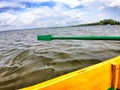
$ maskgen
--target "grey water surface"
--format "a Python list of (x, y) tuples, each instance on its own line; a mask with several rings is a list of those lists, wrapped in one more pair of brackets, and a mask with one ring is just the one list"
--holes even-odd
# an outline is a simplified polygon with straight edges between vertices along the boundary
[(37, 35), (47, 35), (47, 34), (59, 36), (71, 35), (75, 36), (76, 35), (82, 35), (80, 36), (90, 35), (94, 36), (95, 35), (101, 35), (105, 36), (106, 35), (110, 35), (119, 36), (120, 34), (120, 26), (117, 25), (113, 26), (107, 25), (105, 26), (94, 26), (74, 27), (54, 28), (39, 29), (27, 30), (22, 30), (4, 31), (0, 32), (0, 90), (15, 90), (21, 88), (39, 83), (47, 80), (67, 73), (76, 70), (95, 64), (114, 57), (120, 55), (120, 41), (100, 41), (80, 40), (82, 41), (76, 40), (65, 40), (43, 41), (37, 41), (36, 38)]

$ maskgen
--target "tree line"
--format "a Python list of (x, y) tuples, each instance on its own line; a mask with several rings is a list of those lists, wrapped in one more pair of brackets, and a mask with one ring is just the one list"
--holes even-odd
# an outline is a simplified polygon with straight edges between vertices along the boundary
[(112, 19), (103, 19), (105, 20), (101, 20), (98, 22), (94, 23), (90, 23), (77, 25), (75, 26), (86, 26), (99, 25), (120, 25), (120, 22), (116, 21)]
[(106, 20), (101, 20), (99, 23), (99, 25), (108, 25), (106, 24), (115, 25), (120, 25), (120, 22), (110, 19), (104, 19)]

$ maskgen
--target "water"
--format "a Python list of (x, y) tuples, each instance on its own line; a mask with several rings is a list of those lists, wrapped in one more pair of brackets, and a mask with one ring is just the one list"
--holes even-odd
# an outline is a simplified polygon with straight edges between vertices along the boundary
[(81, 36), (88, 35), (110, 35), (119, 36), (120, 34), (120, 26), (87, 26), (85, 27), (75, 27), (55, 28), (44, 29), (24, 30), (8, 31), (0, 32), (0, 90), (14, 90), (39, 83), (47, 80), (67, 73), (76, 70), (95, 64), (119, 55), (120, 55), (120, 41), (85, 41), (65, 40), (55, 40), (50, 42), (38, 41), (36, 40), (36, 36), (40, 34), (44, 35), (45, 34), (58, 35), (62, 36), (63, 35), (83, 35)]

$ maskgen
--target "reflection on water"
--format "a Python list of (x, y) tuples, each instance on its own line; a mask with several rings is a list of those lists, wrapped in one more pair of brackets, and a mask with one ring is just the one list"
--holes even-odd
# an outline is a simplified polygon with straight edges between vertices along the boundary
[(59, 41), (57, 40), (49, 42), (37, 41), (35, 37), (39, 34), (43, 34), (62, 35), (111, 35), (118, 36), (120, 32), (120, 26), (91, 26), (89, 27), (74, 27), (60, 28), (40, 29), (30, 30), (14, 31), (10, 31), (0, 32), (0, 90), (16, 90), (16, 89), (32, 85), (37, 83), (42, 82), (55, 77), (65, 74), (69, 72), (89, 66), (100, 62), (105, 60), (119, 55), (120, 53), (120, 41), (83, 41), (67, 40)]

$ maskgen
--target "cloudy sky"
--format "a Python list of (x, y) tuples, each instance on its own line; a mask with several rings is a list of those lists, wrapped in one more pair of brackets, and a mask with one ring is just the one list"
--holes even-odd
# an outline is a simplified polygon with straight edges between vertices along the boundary
[(107, 19), (111, 18), (115, 20), (120, 21), (120, 0), (0, 0), (0, 30), (11, 29), (31, 28), (50, 27), (67, 26), (80, 24), (85, 23), (94, 22), (98, 21), (102, 19)]

